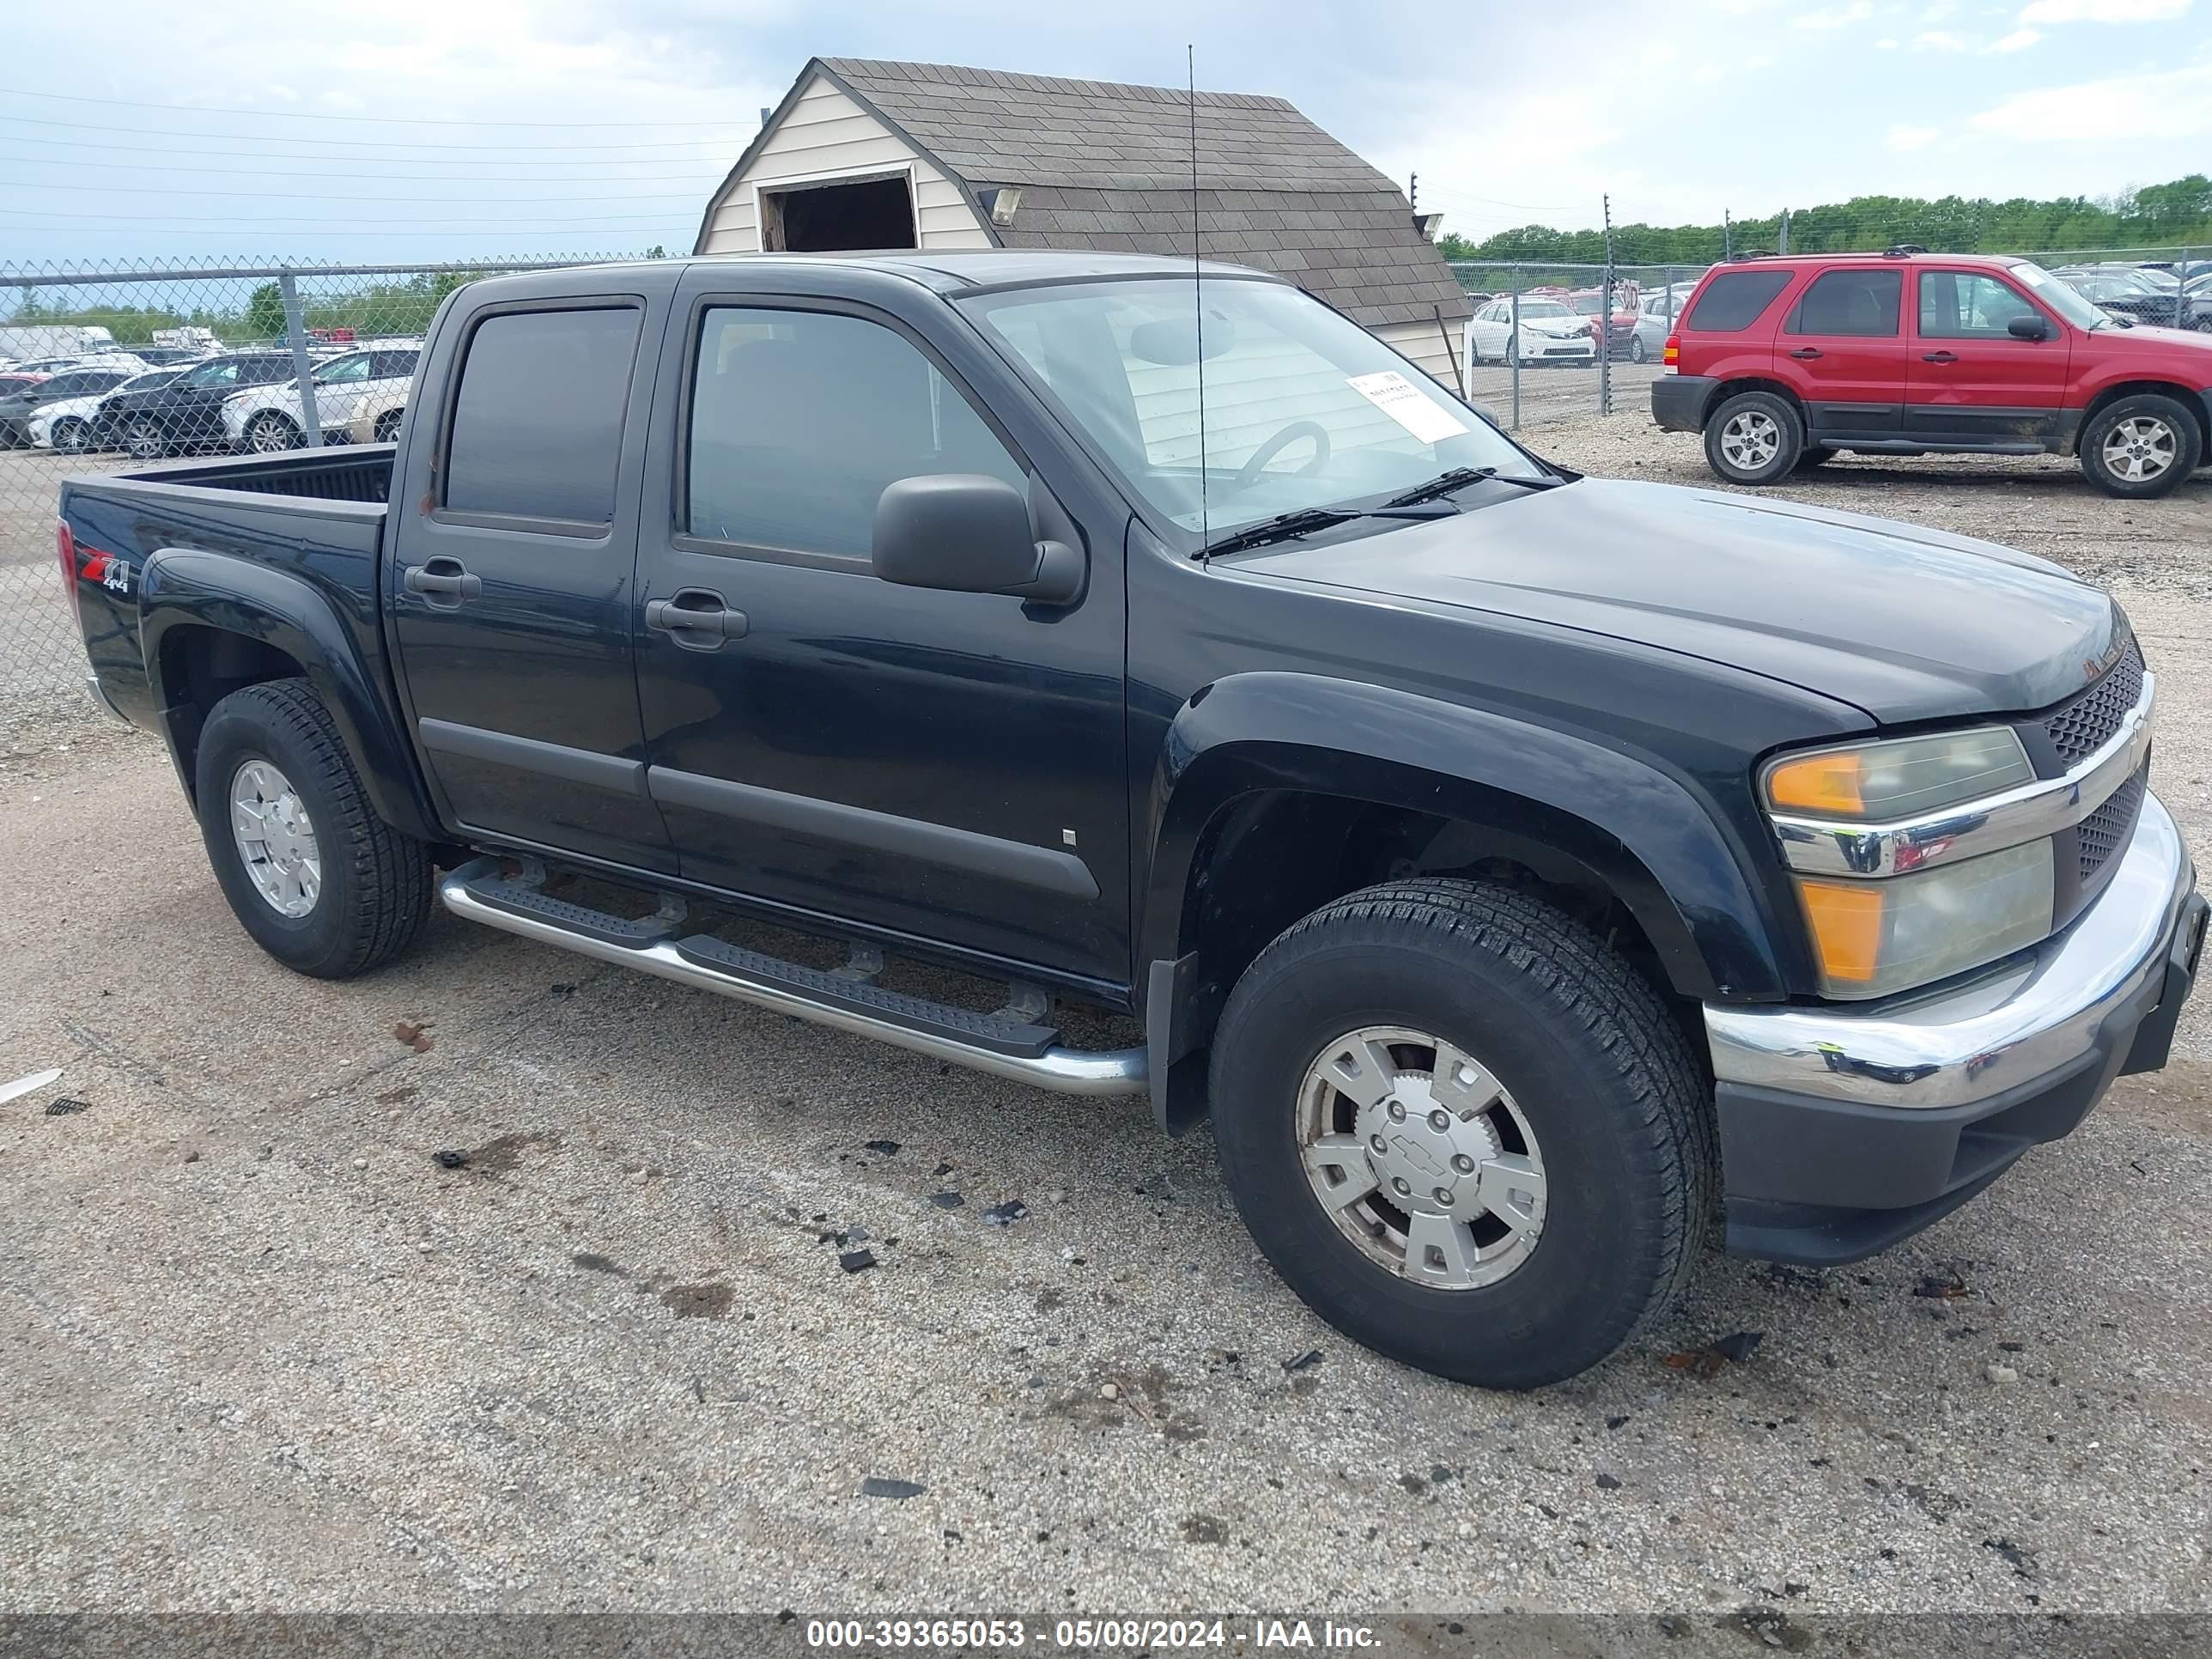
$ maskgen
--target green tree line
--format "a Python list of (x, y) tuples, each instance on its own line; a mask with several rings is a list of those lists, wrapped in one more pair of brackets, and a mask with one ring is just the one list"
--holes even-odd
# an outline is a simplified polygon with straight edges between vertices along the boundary
[[(148, 343), (156, 330), (190, 325), (209, 328), (228, 345), (264, 342), (282, 337), (285, 329), (281, 291), (273, 281), (246, 291), (242, 284), (224, 284), (240, 289), (228, 302), (197, 299), (185, 305), (74, 303), (67, 294), (35, 287), (20, 288), (9, 322), (18, 325), (53, 324), (106, 326), (118, 344)], [(421, 334), (446, 296), (479, 273), (440, 272), (420, 274), (340, 294), (315, 293), (311, 274), (301, 276), (303, 322), (310, 331), (350, 329), (357, 337)]]
[[(2046, 200), (1871, 196), (1793, 210), (1789, 217), (1789, 246), (1792, 252), (1865, 251), (1909, 242), (1944, 252), (2037, 252), (2048, 251), (2195, 246), (2212, 256), (2212, 178), (2198, 173), (2164, 184), (2142, 187), (2103, 198), (2081, 197)], [(1700, 225), (1619, 224), (1613, 231), (1613, 258), (1620, 264), (1707, 264), (1731, 251), (1775, 250), (1780, 240), (1781, 215)], [(1448, 259), (1498, 263), (1602, 264), (1607, 255), (1603, 232), (1530, 225), (1501, 232), (1476, 242), (1448, 234), (1437, 244)]]

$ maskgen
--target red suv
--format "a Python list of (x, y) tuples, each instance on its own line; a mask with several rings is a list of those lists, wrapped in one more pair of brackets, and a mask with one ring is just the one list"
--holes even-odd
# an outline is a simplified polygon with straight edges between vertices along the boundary
[(1740, 484), (1764, 484), (1845, 451), (1864, 453), (2077, 454), (2090, 480), (2112, 495), (2147, 498), (2170, 491), (2212, 454), (2212, 336), (2117, 321), (2044, 269), (2026, 259), (1938, 255), (1908, 248), (1878, 253), (1741, 258), (1712, 268), (1697, 287), (1663, 355), (1668, 372), (1652, 384), (1652, 414), (1664, 429), (1704, 432), (1708, 464), (1721, 478)]

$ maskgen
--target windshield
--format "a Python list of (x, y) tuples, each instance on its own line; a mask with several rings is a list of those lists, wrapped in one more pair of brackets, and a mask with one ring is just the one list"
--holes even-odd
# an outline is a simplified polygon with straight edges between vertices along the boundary
[(2022, 262), (2008, 267), (2009, 274), (2032, 290), (2037, 298), (2071, 325), (2087, 331), (2104, 320), (2104, 313), (2074, 287), (2033, 262)]
[(1519, 309), (1522, 318), (1550, 318), (1574, 316), (1577, 314), (1565, 305), (1554, 301), (1522, 301)]
[(1512, 443), (1374, 337), (1295, 287), (1237, 277), (1209, 280), (1204, 286), (1203, 430), (1193, 281), (1167, 278), (1052, 285), (976, 295), (959, 302), (965, 312), (1000, 342), (1153, 509), (1187, 530), (1218, 532), (1274, 515), (1402, 492), (1462, 466), (1525, 477), (1542, 471)]

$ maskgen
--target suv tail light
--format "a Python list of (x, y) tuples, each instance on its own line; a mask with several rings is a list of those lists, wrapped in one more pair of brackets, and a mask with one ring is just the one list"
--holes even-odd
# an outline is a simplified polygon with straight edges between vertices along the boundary
[(1680, 337), (1678, 333), (1669, 335), (1664, 342), (1662, 352), (1662, 363), (1668, 367), (1677, 367), (1680, 362)]

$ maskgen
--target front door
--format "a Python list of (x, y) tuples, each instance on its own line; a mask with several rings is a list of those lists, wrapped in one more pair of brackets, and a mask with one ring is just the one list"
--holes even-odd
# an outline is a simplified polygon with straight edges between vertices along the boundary
[(1811, 441), (1817, 445), (1851, 438), (1894, 440), (1899, 433), (1907, 383), (1907, 349), (1899, 319), (1903, 272), (1894, 264), (1841, 266), (1819, 275), (1789, 312), (1775, 343), (1774, 368), (1797, 391), (1808, 411)]
[[(1918, 270), (1916, 331), (1908, 361), (1907, 435), (1936, 442), (2003, 445), (2045, 441), (2057, 436), (2067, 380), (2069, 346), (2067, 331), (2008, 281), (1987, 272), (1924, 269)], [(2046, 332), (2042, 339), (2022, 339), (2010, 334), (2010, 325), (2017, 317), (2038, 319)]]
[(480, 313), (459, 342), (441, 341), (426, 384), (450, 386), (433, 458), (410, 445), (405, 487), (394, 492), (386, 574), (394, 630), (419, 746), (450, 817), (472, 832), (657, 872), (674, 871), (665, 826), (645, 792), (632, 638), (637, 529), (636, 491), (617, 484), (637, 475), (664, 309), (632, 293), (520, 302)]
[[(1127, 509), (1096, 483), (1039, 470), (1064, 465), (1034, 403), (976, 341), (929, 346), (911, 321), (840, 300), (728, 291), (731, 273), (703, 268), (686, 287), (684, 378), (674, 406), (657, 416), (648, 482), (670, 492), (642, 550), (638, 613), (639, 690), (651, 763), (647, 787), (667, 818), (684, 876), (777, 908), (957, 946), (963, 956), (1120, 984), (1128, 977), (1121, 554)], [(1010, 596), (896, 586), (873, 575), (869, 556), (877, 498), (895, 479), (941, 473), (992, 475), (1028, 493), (1034, 517), (1087, 549), (1089, 586), (1075, 605), (1043, 610)], [(979, 374), (999, 391), (997, 419), (974, 392)]]

